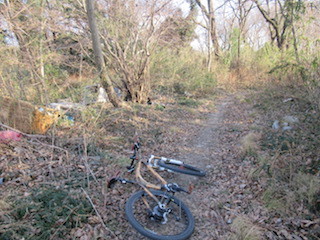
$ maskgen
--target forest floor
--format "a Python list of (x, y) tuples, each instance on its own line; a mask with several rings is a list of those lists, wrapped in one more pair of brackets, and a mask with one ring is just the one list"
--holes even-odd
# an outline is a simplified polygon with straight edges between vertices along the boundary
[[(141, 137), (144, 158), (151, 154), (179, 159), (206, 170), (207, 174), (203, 179), (180, 174), (162, 173), (164, 177), (181, 184), (187, 188), (189, 184), (194, 184), (194, 191), (189, 195), (178, 195), (189, 207), (196, 220), (195, 231), (190, 239), (194, 240), (231, 239), (317, 239), (319, 235), (319, 218), (311, 211), (301, 206), (301, 215), (287, 211), (283, 215), (279, 209), (267, 206), (265, 195), (266, 190), (270, 184), (257, 160), (258, 147), (257, 142), (261, 140), (261, 132), (273, 132), (271, 126), (274, 119), (267, 119), (253, 106), (258, 105), (251, 92), (247, 91), (234, 94), (221, 93), (210, 99), (195, 101), (181, 98), (178, 103), (171, 101), (146, 108), (139, 106), (122, 110), (107, 110), (106, 120), (101, 116), (102, 108), (97, 110), (94, 118), (83, 125), (66, 129), (58, 129), (46, 143), (29, 139), (22, 142), (1, 145), (0, 176), (7, 179), (0, 186), (2, 197), (0, 201), (0, 239), (78, 239), (109, 239), (132, 240), (144, 239), (127, 222), (124, 212), (125, 201), (138, 187), (127, 185), (121, 185), (111, 190), (106, 188), (106, 183), (118, 170), (122, 171), (129, 162), (128, 157), (133, 134), (138, 133)], [(83, 130), (85, 126), (89, 128), (93, 127), (92, 122), (100, 129), (94, 133)]]
[[(216, 108), (214, 112), (208, 113), (206, 118), (194, 136), (190, 137), (184, 144), (179, 153), (179, 158), (184, 159), (192, 165), (195, 165), (207, 171), (206, 177), (202, 179), (192, 179), (196, 186), (196, 188), (192, 194), (185, 198), (196, 218), (196, 231), (191, 239), (227, 239), (233, 230), (231, 225), (236, 221), (247, 221), (246, 226), (251, 221), (257, 220), (257, 210), (260, 209), (262, 204), (255, 200), (256, 188), (248, 179), (248, 175), (250, 171), (250, 162), (243, 161), (241, 157), (241, 139), (249, 133), (253, 120), (250, 116), (252, 110), (247, 104), (239, 102), (239, 97), (243, 98), (242, 94), (237, 96), (229, 95), (216, 99)], [(253, 232), (258, 238), (258, 228), (252, 223), (250, 223)], [(179, 179), (187, 177), (180, 176)]]

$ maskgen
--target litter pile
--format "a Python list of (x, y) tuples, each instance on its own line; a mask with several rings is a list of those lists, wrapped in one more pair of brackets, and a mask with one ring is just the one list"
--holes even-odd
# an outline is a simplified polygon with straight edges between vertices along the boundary
[(41, 107), (37, 107), (28, 102), (23, 101), (7, 97), (0, 97), (0, 122), (20, 131), (26, 133), (45, 134), (55, 121), (56, 122), (60, 115), (60, 112), (53, 109), (45, 108)]

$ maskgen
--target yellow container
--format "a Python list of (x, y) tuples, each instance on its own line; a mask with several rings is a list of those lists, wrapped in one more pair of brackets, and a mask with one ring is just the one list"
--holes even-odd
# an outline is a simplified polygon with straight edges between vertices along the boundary
[(22, 132), (32, 134), (45, 134), (49, 128), (53, 125), (60, 115), (58, 111), (50, 109), (43, 108), (39, 108), (27, 102), (7, 97), (0, 97), (0, 121), (5, 124)]

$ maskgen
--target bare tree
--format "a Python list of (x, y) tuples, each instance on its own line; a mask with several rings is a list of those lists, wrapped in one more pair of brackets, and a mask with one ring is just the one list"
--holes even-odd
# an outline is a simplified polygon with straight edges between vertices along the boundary
[[(24, 99), (28, 94), (26, 90), (26, 86), (30, 86), (26, 82), (22, 82), (23, 76), (24, 75), (20, 69), (25, 67), (29, 69), (28, 73), (31, 75), (29, 79), (30, 83), (35, 86), (38, 93), (37, 94), (41, 103), (49, 103), (48, 92), (48, 87), (45, 80), (44, 67), (44, 62), (45, 48), (43, 40), (45, 19), (43, 15), (44, 11), (44, 0), (39, 2), (41, 4), (32, 7), (22, 1), (13, 1), (5, 0), (0, 10), (1, 15), (3, 16), (7, 25), (6, 31), (9, 39), (9, 45), (14, 45), (17, 50), (18, 68), (14, 70), (18, 80), (17, 82)], [(37, 18), (32, 17), (37, 14), (39, 14)]]
[(95, 18), (94, 7), (94, 0), (86, 0), (86, 3), (88, 19), (90, 29), (92, 38), (92, 43), (94, 51), (96, 63), (98, 69), (100, 74), (100, 78), (103, 86), (106, 90), (109, 99), (113, 106), (118, 107), (120, 106), (119, 100), (118, 100), (113, 87), (112, 84), (111, 80), (108, 75), (105, 62), (103, 56), (99, 34)]
[(248, 17), (249, 14), (253, 7), (253, 3), (250, 4), (251, 1), (249, 0), (236, 0), (234, 4), (230, 1), (230, 6), (233, 11), (235, 18), (237, 19), (239, 31), (238, 30), (237, 43), (237, 57), (238, 63), (239, 63), (241, 56), (241, 48), (242, 38), (245, 42), (245, 32), (244, 34), (246, 24)]
[(287, 44), (289, 34), (292, 32), (293, 19), (300, 14), (303, 8), (304, 3), (300, 0), (275, 0), (273, 6), (271, 6), (271, 1), (267, 0), (265, 6), (258, 0), (251, 0), (255, 3), (265, 20), (269, 23), (270, 27), (271, 39), (276, 40), (278, 48), (282, 50)]
[(112, 69), (116, 76), (125, 95), (125, 100), (141, 103), (145, 103), (149, 97), (150, 87), (150, 78), (149, 73), (150, 57), (157, 47), (160, 36), (163, 32), (159, 30), (163, 21), (165, 16), (169, 14), (171, 10), (170, 6), (171, 0), (136, 1), (118, 0), (110, 3), (108, 7), (103, 14), (108, 17), (101, 18), (103, 26), (108, 26), (110, 30), (109, 32), (102, 30), (102, 36), (107, 54), (105, 54), (105, 58), (108, 59), (108, 66)]
[(194, 0), (195, 2), (200, 8), (202, 12), (206, 19), (206, 26), (203, 26), (206, 28), (207, 32), (208, 57), (208, 61), (207, 63), (209, 72), (210, 71), (212, 59), (212, 55), (211, 54), (212, 50), (212, 46), (213, 46), (213, 50), (216, 58), (219, 58), (220, 54), (220, 48), (218, 40), (216, 22), (214, 8), (214, 0), (207, 0), (207, 4), (206, 6), (199, 0)]

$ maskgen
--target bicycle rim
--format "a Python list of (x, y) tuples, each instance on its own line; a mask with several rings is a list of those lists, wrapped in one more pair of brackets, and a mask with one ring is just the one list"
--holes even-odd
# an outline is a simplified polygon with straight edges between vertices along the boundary
[(133, 227), (140, 233), (145, 236), (151, 239), (160, 240), (182, 240), (186, 239), (193, 233), (194, 227), (194, 219), (190, 211), (184, 203), (177, 198), (169, 195), (164, 192), (160, 191), (151, 191), (158, 199), (171, 200), (169, 205), (171, 212), (167, 214), (167, 222), (165, 223), (161, 220), (150, 217), (150, 211), (144, 201), (146, 201), (152, 209), (158, 204), (144, 191), (139, 191), (133, 195), (129, 198), (126, 204), (126, 213), (128, 220)]
[(187, 164), (181, 163), (183, 164), (171, 163), (169, 159), (169, 161), (159, 161), (158, 164), (161, 167), (168, 169), (172, 171), (189, 175), (192, 175), (202, 177), (206, 175), (205, 171)]

